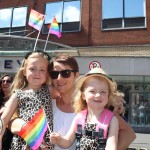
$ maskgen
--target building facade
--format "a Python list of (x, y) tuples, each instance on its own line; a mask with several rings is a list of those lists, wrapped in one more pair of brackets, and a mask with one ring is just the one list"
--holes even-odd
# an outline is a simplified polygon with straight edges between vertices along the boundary
[[(71, 0), (36, 0), (30, 1), (20, 0), (14, 1), (4, 0), (6, 1), (0, 1), (0, 58), (1, 73), (10, 72), (15, 73), (18, 65), (23, 57), (23, 52), (32, 50), (34, 47), (34, 43), (28, 43), (32, 38), (37, 39), (38, 31), (28, 25), (28, 22), (31, 9), (38, 11), (40, 13), (45, 14), (45, 18), (39, 38), (46, 41), (49, 29), (48, 25), (52, 22), (54, 15), (58, 22), (62, 36), (60, 39), (54, 35), (50, 34), (49, 39), (49, 46), (47, 47), (46, 51), (50, 53), (52, 57), (61, 53), (73, 55), (77, 58), (80, 68), (80, 73), (83, 74), (93, 67), (102, 67), (118, 82), (118, 89), (125, 93), (126, 107), (126, 117), (128, 118), (128, 122), (138, 131), (150, 131), (150, 68), (149, 70), (150, 62), (150, 0)], [(37, 49), (44, 49), (44, 44), (38, 44)], [(18, 36), (22, 36), (22, 39), (19, 43)], [(57, 43), (50, 43), (52, 41)]]

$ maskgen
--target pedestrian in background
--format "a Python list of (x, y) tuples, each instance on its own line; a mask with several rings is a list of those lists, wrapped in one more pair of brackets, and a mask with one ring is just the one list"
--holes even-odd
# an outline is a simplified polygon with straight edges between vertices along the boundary
[[(10, 94), (10, 90), (12, 82), (13, 82), (13, 78), (12, 76), (8, 74), (4, 74), (0, 79), (0, 108), (2, 112), (4, 108), (5, 110), (5, 104), (9, 98)], [(2, 149), (4, 150), (8, 150), (10, 147), (12, 141), (13, 135), (7, 127), (4, 134), (4, 135), (2, 139)]]
[(127, 120), (124, 114), (125, 114), (125, 109), (124, 104), (126, 104), (125, 100), (124, 99), (124, 93), (119, 91), (117, 91), (116, 90), (115, 95), (113, 102), (114, 112), (117, 113), (127, 122)]

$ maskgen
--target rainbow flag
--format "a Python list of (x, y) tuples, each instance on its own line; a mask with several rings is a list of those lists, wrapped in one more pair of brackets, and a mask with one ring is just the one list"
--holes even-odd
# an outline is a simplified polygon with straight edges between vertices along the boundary
[(60, 38), (62, 36), (60, 30), (59, 31), (59, 26), (57, 21), (55, 17), (54, 18), (50, 26), (50, 28), (49, 33), (52, 34), (53, 34)]
[(23, 138), (30, 147), (33, 150), (34, 150), (38, 149), (41, 144), (43, 140), (44, 135), (48, 127), (48, 125), (45, 113), (43, 109), (43, 108), (39, 110), (34, 116), (21, 130), (18, 134), (19, 136)]
[(44, 15), (32, 9), (31, 8), (30, 17), (29, 15), (29, 20), (28, 24), (32, 27), (38, 30), (39, 32), (41, 30), (43, 23), (44, 19)]

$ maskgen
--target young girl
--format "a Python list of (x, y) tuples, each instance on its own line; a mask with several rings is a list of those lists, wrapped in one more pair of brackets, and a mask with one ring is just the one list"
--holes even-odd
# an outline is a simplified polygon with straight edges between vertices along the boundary
[[(44, 52), (32, 52), (27, 55), (23, 61), (21, 66), (16, 75), (12, 86), (12, 94), (6, 105), (6, 107), (1, 117), (2, 121), (3, 121), (4, 127), (1, 135), (3, 135), (5, 129), (10, 119), (14, 113), (17, 108), (18, 108), (18, 117), (22, 118), (25, 122), (27, 122), (31, 120), (31, 119), (39, 109), (44, 107), (44, 108), (46, 115), (47, 121), (49, 125), (51, 131), (47, 130), (45, 134), (44, 140), (49, 147), (49, 149), (53, 149), (53, 147), (49, 141), (49, 135), (53, 128), (53, 124), (52, 121), (53, 119), (50, 95), (50, 91), (52, 90), (52, 87), (48, 85), (50, 81), (49, 75), (48, 71), (50, 58), (48, 54)], [(18, 135), (14, 135), (13, 141), (12, 144), (11, 149), (16, 150), (21, 150), (25, 149), (26, 145), (25, 141), (20, 137)]]
[(69, 131), (66, 136), (63, 137), (57, 133), (52, 133), (50, 137), (52, 143), (57, 145), (63, 148), (66, 148), (71, 146), (75, 139), (77, 139), (77, 142), (76, 149), (85, 150), (98, 150), (102, 149), (109, 150), (117, 150), (118, 134), (118, 121), (116, 117), (107, 108), (109, 104), (110, 100), (113, 96), (115, 90), (115, 86), (112, 80), (106, 74), (101, 68), (96, 68), (94, 69), (93, 69), (84, 76), (79, 77), (76, 82), (76, 85), (77, 91), (75, 94), (75, 100), (74, 104), (75, 110), (78, 113), (73, 122)]
[(119, 114), (126, 122), (127, 120), (125, 116), (124, 117), (125, 111), (124, 104), (126, 103), (124, 99), (124, 93), (117, 91), (115, 92), (114, 105), (113, 103), (114, 108), (114, 112)]

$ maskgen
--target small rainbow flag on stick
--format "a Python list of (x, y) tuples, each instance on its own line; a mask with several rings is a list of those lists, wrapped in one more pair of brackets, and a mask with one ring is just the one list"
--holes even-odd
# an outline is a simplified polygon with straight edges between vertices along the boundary
[(33, 150), (34, 150), (38, 149), (41, 144), (42, 143), (45, 132), (47, 131), (48, 125), (45, 113), (43, 108), (39, 110), (35, 115), (21, 130), (18, 134), (19, 136), (23, 138), (30, 147)]
[(30, 17), (29, 15), (29, 20), (28, 24), (32, 27), (38, 30), (39, 32), (41, 30), (44, 20), (44, 15), (32, 9), (31, 8)]
[(55, 17), (54, 18), (50, 26), (49, 34), (50, 32), (50, 34), (54, 34), (58, 37), (60, 38), (62, 36), (60, 30), (59, 31), (59, 26), (57, 21)]
[(48, 26), (49, 29), (48, 34), (45, 45), (43, 52), (44, 51), (46, 50), (47, 42), (49, 38), (50, 33), (51, 34), (54, 34), (55, 35), (59, 38), (62, 36), (60, 30), (59, 31), (59, 26), (57, 21), (55, 17), (54, 18), (51, 24), (49, 25)]

